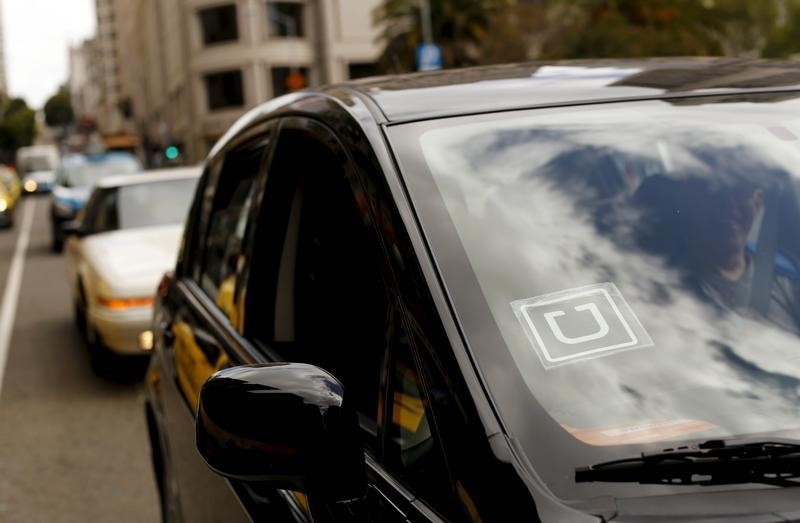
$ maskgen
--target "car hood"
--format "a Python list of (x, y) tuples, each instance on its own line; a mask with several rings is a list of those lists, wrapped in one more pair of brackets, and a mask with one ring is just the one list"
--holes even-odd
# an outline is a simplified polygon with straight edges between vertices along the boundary
[(683, 523), (775, 523), (790, 521), (800, 521), (800, 500), (797, 487), (776, 488), (768, 487), (755, 490), (730, 490), (690, 493), (666, 496), (647, 496), (639, 498), (617, 499), (614, 517), (607, 518), (613, 523), (664, 523), (668, 522)]
[(50, 184), (54, 183), (55, 179), (55, 173), (52, 171), (35, 171), (25, 175), (24, 178), (26, 180), (32, 180), (39, 184)]
[(183, 225), (162, 226), (116, 231), (89, 236), (83, 239), (81, 246), (85, 260), (102, 280), (104, 287), (99, 289), (102, 294), (111, 297), (133, 297), (148, 296), (154, 293), (160, 279), (165, 272), (174, 268), (179, 244), (182, 235)]

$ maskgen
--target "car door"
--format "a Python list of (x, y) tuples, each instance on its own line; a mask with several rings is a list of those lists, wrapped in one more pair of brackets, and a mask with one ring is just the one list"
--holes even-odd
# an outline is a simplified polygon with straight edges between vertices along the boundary
[(189, 230), (186, 235), (180, 275), (170, 289), (166, 307), (155, 320), (163, 323), (160, 329), (170, 340), (165, 345), (162, 364), (167, 378), (162, 381), (168, 451), (181, 513), (185, 521), (210, 522), (249, 521), (235, 492), (241, 485), (232, 485), (210, 471), (195, 449), (195, 414), (200, 388), (210, 375), (227, 366), (253, 362), (235, 331), (234, 292), (252, 196), (271, 143), (271, 131), (269, 126), (252, 130), (209, 162)]
[[(361, 173), (350, 157), (349, 148), (324, 124), (308, 117), (283, 118), (262, 199), (257, 204), (255, 238), (244, 269), (246, 285), (243, 314), (243, 333), (269, 359), (308, 363), (327, 369), (342, 382), (357, 411), (366, 456), (369, 481), (366, 508), (369, 521), (403, 522), (440, 520), (435, 510), (416, 500), (416, 495), (390, 469), (387, 459), (402, 461), (399, 450), (416, 445), (418, 458), (428, 464), (418, 475), (448, 495), (452, 489), (439, 442), (434, 442), (433, 423), (426, 400), (409, 362), (410, 339), (387, 255)], [(397, 376), (403, 378), (404, 388), (398, 389)], [(399, 427), (409, 427), (401, 433)]]
[(83, 239), (90, 236), (118, 228), (116, 199), (118, 188), (96, 188), (76, 220), (80, 222), (80, 234), (74, 234), (66, 239), (66, 264), (68, 279), (71, 285), (76, 303), (87, 298), (83, 293), (94, 294), (91, 270), (85, 266), (86, 262), (83, 251)]

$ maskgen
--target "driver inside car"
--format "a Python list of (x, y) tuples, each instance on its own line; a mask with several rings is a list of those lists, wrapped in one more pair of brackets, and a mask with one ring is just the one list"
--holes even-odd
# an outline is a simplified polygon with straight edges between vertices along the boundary
[(791, 231), (780, 230), (781, 196), (774, 188), (769, 192), (760, 186), (742, 180), (726, 181), (704, 177), (673, 178), (662, 175), (656, 175), (644, 180), (634, 197), (644, 210), (638, 240), (646, 249), (657, 252), (685, 271), (688, 285), (721, 310), (763, 319), (791, 332), (800, 333), (800, 274), (797, 263), (797, 253), (784, 248), (784, 236)]

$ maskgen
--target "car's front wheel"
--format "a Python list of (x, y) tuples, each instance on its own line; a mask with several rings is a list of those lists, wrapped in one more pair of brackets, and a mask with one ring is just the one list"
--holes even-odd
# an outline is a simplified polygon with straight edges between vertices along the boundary
[(111, 353), (103, 345), (101, 339), (95, 327), (91, 322), (88, 312), (88, 303), (86, 293), (82, 283), (78, 285), (78, 298), (75, 305), (74, 313), (76, 325), (86, 344), (89, 354), (91, 366), (96, 373), (103, 374), (107, 371), (110, 364)]
[(64, 247), (64, 243), (63, 238), (60, 238), (54, 231), (53, 233), (51, 245), (51, 250), (55, 253), (61, 253)]

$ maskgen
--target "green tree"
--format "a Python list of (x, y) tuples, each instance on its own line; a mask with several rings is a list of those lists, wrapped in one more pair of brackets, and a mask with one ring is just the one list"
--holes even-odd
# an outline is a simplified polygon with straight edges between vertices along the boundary
[(785, 10), (783, 15), (768, 36), (762, 51), (762, 56), (773, 58), (787, 58), (800, 53), (800, 0), (793, 0), (785, 4)]
[(562, 0), (552, 4), (568, 14), (560, 31), (545, 44), (543, 55), (547, 58), (576, 58), (713, 55), (743, 56), (757, 56), (778, 17), (780, 0), (760, 0), (756, 2), (749, 0)]
[(74, 121), (74, 113), (72, 107), (70, 94), (66, 86), (62, 86), (57, 93), (48, 99), (44, 106), (45, 118), (46, 124), (51, 127), (65, 127), (71, 125)]
[(490, 13), (488, 34), (481, 43), (480, 54), (480, 60), (482, 64), (492, 64), (525, 61), (539, 57), (541, 43), (547, 39), (555, 25), (548, 20), (549, 13), (546, 2), (534, 0), (518, 0), (502, 9), (495, 9)]
[(36, 122), (35, 111), (29, 108), (26, 102), (20, 98), (14, 98), (8, 102), (2, 113), (2, 118), (0, 121), (0, 147), (4, 157), (13, 157), (13, 153), (20, 147), (31, 145), (36, 136)]
[[(430, 0), (433, 40), (442, 47), (445, 67), (457, 67), (479, 63), (481, 45), (487, 37), (492, 13), (509, 5), (511, 0)], [(375, 24), (382, 28), (381, 38), (385, 45), (381, 60), (383, 68), (395, 72), (413, 71), (415, 67), (415, 54), (417, 45), (423, 41), (419, 0), (386, 0), (372, 13)]]

